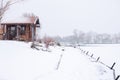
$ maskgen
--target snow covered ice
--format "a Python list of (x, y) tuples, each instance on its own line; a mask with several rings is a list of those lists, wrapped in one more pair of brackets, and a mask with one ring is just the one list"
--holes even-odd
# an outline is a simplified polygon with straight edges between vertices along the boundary
[[(0, 41), (0, 80), (114, 80), (113, 75), (113, 71), (108, 68), (100, 63), (92, 62), (89, 57), (81, 53), (81, 52), (79, 49), (70, 47), (60, 47), (56, 46), (50, 47), (51, 52), (44, 51), (40, 50), (31, 49), (29, 43), (14, 41)], [(58, 70), (56, 70), (59, 60), (61, 55), (63, 55)], [(61, 50), (64, 48), (64, 51)]]

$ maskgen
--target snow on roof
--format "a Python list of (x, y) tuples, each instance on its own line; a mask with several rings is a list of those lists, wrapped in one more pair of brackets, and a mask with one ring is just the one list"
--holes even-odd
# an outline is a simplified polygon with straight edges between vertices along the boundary
[(28, 17), (16, 17), (14, 18), (7, 18), (2, 21), (2, 24), (34, 24), (38, 18), (32, 19), (32, 20)]

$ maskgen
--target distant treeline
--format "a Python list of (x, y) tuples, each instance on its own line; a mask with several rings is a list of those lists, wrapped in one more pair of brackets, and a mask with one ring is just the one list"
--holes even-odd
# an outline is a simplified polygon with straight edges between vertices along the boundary
[(65, 42), (75, 44), (119, 44), (120, 42), (120, 33), (114, 34), (110, 34), (104, 33), (100, 34), (95, 32), (90, 32), (84, 33), (86, 32), (74, 30), (73, 35), (67, 36), (66, 37), (62, 37), (58, 36), (54, 37), (55, 40), (59, 42)]

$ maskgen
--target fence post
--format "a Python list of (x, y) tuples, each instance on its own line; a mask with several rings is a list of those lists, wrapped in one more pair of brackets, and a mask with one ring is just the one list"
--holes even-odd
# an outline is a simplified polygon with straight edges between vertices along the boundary
[(85, 51), (82, 52), (85, 53)]
[(98, 57), (96, 61), (99, 61), (100, 57)]
[(83, 50), (81, 49), (82, 54), (83, 52)]
[(109, 69), (113, 69), (113, 67), (114, 67), (116, 63), (114, 62), (111, 68)]
[(58, 62), (56, 70), (58, 70), (62, 59), (63, 55), (62, 53), (60, 56), (60, 58)]
[(119, 74), (115, 80), (118, 80), (120, 76)]
[(93, 53), (91, 56), (92, 59), (93, 55)]
[(88, 55), (88, 51), (87, 50), (86, 55)]
[(80, 48), (79, 48), (80, 50), (82, 49)]

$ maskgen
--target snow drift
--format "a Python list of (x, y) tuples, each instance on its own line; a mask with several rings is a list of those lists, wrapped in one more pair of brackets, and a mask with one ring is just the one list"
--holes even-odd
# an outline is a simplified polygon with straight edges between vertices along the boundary
[[(114, 80), (113, 75), (113, 71), (103, 65), (99, 63), (93, 62), (89, 59), (91, 58), (86, 56), (80, 53), (82, 52), (79, 49), (70, 47), (65, 47), (51, 46), (49, 49), (52, 51), (50, 52), (44, 51), (32, 49), (30, 47), (30, 43), (21, 42), (15, 41), (0, 41), (0, 80)], [(62, 57), (58, 70), (56, 70), (56, 66), (57, 67), (61, 54), (62, 56)], [(64, 51), (62, 50), (64, 47)]]

